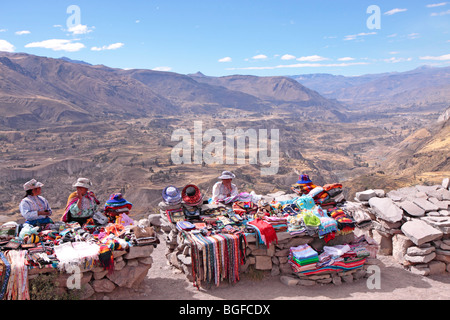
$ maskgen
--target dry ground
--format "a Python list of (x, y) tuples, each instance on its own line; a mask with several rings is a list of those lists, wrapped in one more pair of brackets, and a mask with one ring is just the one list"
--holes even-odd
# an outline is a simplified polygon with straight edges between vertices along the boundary
[(95, 299), (114, 300), (239, 300), (376, 300), (450, 300), (450, 276), (448, 272), (444, 275), (426, 277), (415, 275), (405, 270), (398, 265), (391, 256), (379, 256), (381, 275), (380, 289), (368, 289), (366, 279), (339, 285), (317, 285), (310, 287), (301, 286), (289, 287), (280, 282), (280, 277), (267, 275), (263, 279), (257, 280), (250, 279), (246, 274), (242, 275), (240, 280), (237, 284), (206, 290), (198, 290), (185, 278), (184, 274), (175, 271), (168, 265), (164, 254), (166, 250), (164, 240), (155, 250), (152, 255), (154, 263), (148, 273), (147, 278), (138, 289), (130, 290), (122, 290), (106, 296), (98, 295)]

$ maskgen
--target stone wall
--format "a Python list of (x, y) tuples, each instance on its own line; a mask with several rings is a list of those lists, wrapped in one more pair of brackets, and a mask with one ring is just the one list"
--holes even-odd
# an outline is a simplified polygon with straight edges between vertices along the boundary
[(367, 190), (356, 194), (355, 200), (366, 205), (373, 218), (373, 226), (372, 233), (373, 237), (380, 245), (379, 255), (391, 255), (406, 269), (416, 274), (423, 275), (443, 274), (450, 271), (450, 201), (449, 178), (443, 180), (442, 185), (426, 186), (418, 185), (391, 191), (386, 194), (378, 194), (373, 190)]
[[(93, 268), (88, 270), (81, 270), (82, 274), (81, 281), (81, 291), (75, 293), (80, 295), (80, 299), (84, 300), (92, 297), (97, 293), (106, 294), (111, 293), (118, 288), (123, 288), (136, 289), (146, 277), (147, 274), (153, 263), (151, 255), (154, 249), (153, 245), (145, 246), (131, 246), (128, 251), (113, 251), (114, 261), (114, 271), (111, 273), (99, 266)], [(41, 269), (33, 269), (29, 270), (29, 280), (37, 277), (41, 274), (45, 274), (56, 273), (57, 294), (61, 294), (69, 291), (67, 284), (72, 285), (73, 274), (61, 272), (57, 269), (47, 268)]]
[[(349, 243), (353, 241), (354, 237), (353, 233), (337, 236), (332, 240), (327, 243), (322, 239), (302, 234), (293, 236), (286, 232), (277, 232), (278, 244), (272, 243), (268, 248), (260, 244), (257, 247), (255, 234), (247, 234), (246, 260), (245, 264), (240, 266), (240, 273), (243, 274), (256, 270), (269, 273), (273, 276), (280, 276), (280, 280), (287, 285), (304, 285), (308, 286), (316, 284), (327, 284), (331, 283), (338, 285), (344, 282), (349, 282), (360, 279), (366, 276), (367, 265), (376, 263), (375, 259), (367, 258), (366, 263), (362, 268), (344, 272), (333, 272), (324, 274), (307, 276), (295, 274), (288, 262), (288, 257), (290, 248), (304, 244), (308, 244), (317, 251), (322, 250), (324, 245), (332, 246), (336, 245)], [(179, 233), (174, 224), (169, 222), (164, 212), (161, 211), (160, 222), (161, 220), (161, 230), (164, 231), (167, 248), (166, 256), (170, 265), (182, 271), (186, 276), (189, 281), (193, 281), (189, 242), (178, 236)], [(220, 285), (226, 285), (226, 282)]]

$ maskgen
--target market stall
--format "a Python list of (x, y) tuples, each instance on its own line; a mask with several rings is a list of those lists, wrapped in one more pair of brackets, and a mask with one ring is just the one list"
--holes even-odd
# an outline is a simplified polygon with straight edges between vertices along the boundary
[[(143, 221), (137, 222), (129, 217), (130, 203), (115, 194), (105, 206), (83, 225), (76, 222), (54, 222), (34, 227), (28, 223), (20, 224), (11, 221), (0, 226), (0, 299), (15, 300), (30, 300), (29, 281), (43, 274), (57, 274), (58, 289), (63, 292), (69, 290), (80, 290), (81, 298), (87, 298), (97, 292), (111, 292), (118, 287), (126, 287), (130, 288), (138, 285), (143, 279), (152, 265), (151, 254), (159, 242), (157, 235), (148, 222)], [(73, 276), (71, 280), (67, 281), (70, 276)]]
[(163, 190), (163, 200), (159, 205), (168, 247), (167, 257), (171, 265), (183, 271), (196, 287), (210, 287), (239, 281), (241, 274), (252, 269), (268, 271), (273, 275), (293, 275), (301, 278), (320, 279), (324, 284), (332, 281), (331, 274), (342, 274), (347, 276), (363, 269), (364, 265), (376, 259), (378, 244), (367, 235), (355, 236), (353, 231), (360, 226), (371, 227), (354, 219), (352, 207), (347, 204), (342, 194), (342, 185), (334, 184), (321, 187), (316, 186), (306, 177), (301, 177), (297, 184), (292, 186), (292, 193), (279, 192), (274, 194), (262, 195), (243, 192), (233, 197), (232, 201), (225, 201), (213, 204), (202, 200), (203, 196), (196, 186), (192, 198), (183, 196), (191, 185), (179, 189), (174, 186), (169, 186)]

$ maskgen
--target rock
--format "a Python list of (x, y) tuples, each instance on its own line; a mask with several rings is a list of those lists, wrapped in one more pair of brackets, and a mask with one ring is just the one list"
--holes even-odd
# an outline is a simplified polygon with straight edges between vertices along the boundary
[(124, 255), (124, 258), (128, 260), (137, 258), (146, 257), (150, 256), (152, 253), (154, 248), (153, 245), (148, 245), (144, 246), (134, 246), (130, 247), (130, 249), (128, 253)]
[(108, 293), (112, 292), (116, 288), (115, 284), (111, 281), (105, 278), (104, 279), (96, 280), (95, 279), (92, 283), (92, 288), (93, 288), (95, 292)]
[(440, 210), (439, 213), (440, 216), (450, 216), (450, 211), (446, 210)]
[(413, 200), (414, 203), (421, 208), (426, 212), (435, 211), (439, 210), (439, 207), (424, 198), (417, 198)]
[(438, 239), (442, 237), (443, 233), (439, 230), (435, 229), (425, 222), (421, 220), (413, 220), (409, 221), (402, 225), (401, 230), (412, 242), (418, 246), (422, 245), (424, 243)]
[(82, 300), (86, 300), (88, 299), (95, 294), (95, 291), (92, 286), (88, 283), (84, 285), (83, 285), (81, 289), (80, 298)]
[(405, 260), (406, 260), (413, 263), (427, 263), (434, 259), (436, 257), (436, 253), (434, 252), (431, 253), (427, 255), (416, 256), (412, 256), (407, 254), (405, 256)]
[(446, 189), (441, 189), (437, 191), (437, 194), (440, 195), (443, 201), (449, 201), (450, 199), (450, 191)]
[(305, 286), (313, 286), (317, 283), (313, 280), (303, 279), (299, 279), (298, 284), (298, 285)]
[(410, 269), (411, 272), (418, 275), (427, 276), (430, 274), (430, 270), (428, 267), (428, 265), (424, 264), (426, 265), (419, 265), (411, 266)]
[(450, 183), (450, 178), (444, 178), (442, 182), (442, 186), (446, 189), (449, 189)]
[(400, 202), (399, 206), (408, 214), (415, 217), (420, 217), (425, 215), (425, 210), (420, 207), (414, 203), (410, 201), (406, 200), (407, 201)]
[(161, 216), (158, 214), (150, 214), (148, 217), (149, 224), (155, 226), (160, 227), (161, 225)]
[(433, 275), (444, 274), (446, 271), (446, 267), (447, 267), (445, 263), (441, 261), (431, 261), (429, 264), (429, 268), (430, 272), (429, 275)]
[(450, 264), (450, 255), (439, 254), (437, 250), (436, 253), (437, 251), (436, 260), (441, 261), (447, 264)]
[(374, 239), (379, 245), (378, 250), (378, 254), (387, 256), (392, 255), (393, 250), (392, 237), (391, 235), (387, 235), (387, 236), (377, 230), (376, 231), (373, 235), (374, 235)]
[(395, 223), (401, 220), (403, 216), (403, 211), (398, 207), (394, 203), (390, 198), (380, 198), (374, 197), (369, 200), (369, 204), (370, 206), (378, 217), (389, 222)]
[(385, 197), (385, 191), (382, 189), (374, 189), (376, 196), (381, 198)]
[(280, 275), (281, 272), (280, 271), (279, 267), (277, 265), (273, 265), (271, 272), (271, 276), (276, 276)]
[(339, 275), (335, 274), (332, 275), (332, 280), (333, 284), (337, 285), (341, 285), (342, 283), (341, 277)]
[(450, 232), (450, 217), (440, 216), (429, 216), (420, 218), (423, 222), (424, 221), (433, 227), (441, 231), (445, 234), (449, 234)]
[(113, 272), (112, 274), (107, 274), (107, 278), (120, 287), (132, 288), (137, 285), (141, 283), (145, 278), (150, 268), (149, 266), (141, 264), (137, 264), (139, 265), (135, 267), (128, 267), (121, 270)]
[(396, 261), (397, 261), (402, 264), (405, 262), (404, 257), (407, 252), (407, 249), (413, 245), (413, 242), (406, 236), (402, 234), (397, 234), (393, 236), (392, 241), (392, 255)]
[(355, 197), (358, 201), (367, 201), (372, 198), (375, 197), (377, 197), (377, 195), (375, 191), (371, 189), (360, 192), (356, 192)]
[(341, 277), (342, 281), (346, 283), (350, 283), (353, 282), (354, 278), (353, 280), (353, 275), (351, 274), (347, 275), (345, 275)]
[(271, 270), (272, 268), (272, 262), (271, 257), (267, 256), (256, 256), (256, 258), (255, 269), (260, 270)]
[(448, 201), (446, 201), (438, 200), (438, 199), (434, 197), (430, 197), (428, 200), (437, 206), (439, 210), (446, 210), (448, 207)]
[(288, 286), (296, 286), (298, 284), (299, 280), (288, 276), (281, 276), (280, 279), (280, 281), (284, 284)]
[(407, 254), (410, 256), (422, 256), (427, 255), (435, 251), (435, 247), (431, 246), (424, 248), (414, 246), (407, 248)]

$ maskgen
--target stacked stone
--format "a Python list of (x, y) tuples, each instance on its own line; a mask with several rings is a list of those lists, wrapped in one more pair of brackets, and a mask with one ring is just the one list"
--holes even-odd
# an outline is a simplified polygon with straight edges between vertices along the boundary
[(450, 201), (449, 178), (443, 180), (442, 185), (426, 186), (419, 185), (391, 191), (387, 193), (385, 197), (373, 196), (375, 190), (368, 190), (359, 194), (372, 195), (366, 202), (376, 217), (373, 223), (373, 236), (380, 244), (379, 254), (386, 255), (391, 255), (408, 270), (417, 274), (426, 275), (441, 274), (445, 272), (450, 272)]
[[(167, 250), (165, 255), (170, 265), (176, 268), (184, 273), (189, 281), (193, 281), (192, 270), (192, 261), (190, 255), (190, 248), (189, 243), (179, 236), (179, 232), (177, 228), (175, 223), (171, 223), (168, 218), (166, 214), (166, 210), (172, 208), (163, 202), (159, 204), (160, 211), (159, 218), (160, 229), (164, 234), (164, 240), (166, 244)], [(152, 220), (156, 220), (157, 217), (153, 217)]]
[[(84, 300), (90, 298), (97, 293), (103, 293), (101, 294), (111, 293), (118, 288), (137, 289), (144, 279), (146, 278), (147, 274), (153, 263), (151, 255), (154, 249), (153, 245), (145, 246), (131, 246), (129, 250), (113, 251), (114, 263), (114, 269), (112, 273), (99, 266), (92, 269), (81, 269), (82, 274), (80, 280), (81, 294), (80, 299)], [(29, 279), (33, 279), (41, 274), (57, 273), (56, 281), (57, 287), (57, 294), (61, 294), (75, 288), (77, 284), (74, 274), (60, 272), (56, 269), (48, 268), (42, 269), (33, 269), (29, 270)]]

